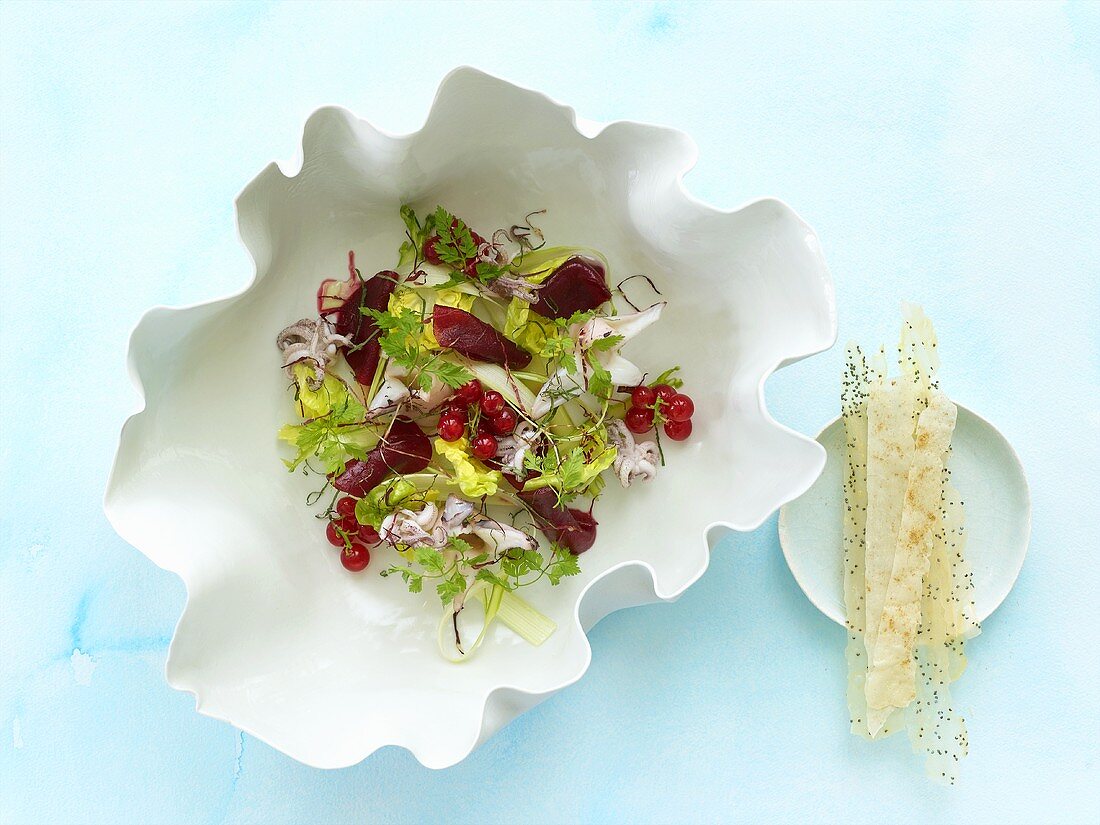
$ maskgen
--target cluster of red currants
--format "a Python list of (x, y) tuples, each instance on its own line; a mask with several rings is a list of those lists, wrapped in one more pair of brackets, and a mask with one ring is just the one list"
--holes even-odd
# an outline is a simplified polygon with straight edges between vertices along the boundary
[(440, 416), (437, 432), (440, 438), (448, 442), (457, 441), (467, 434), (472, 416), (476, 418), (476, 431), (470, 443), (471, 452), (477, 459), (486, 460), (495, 457), (498, 447), (498, 437), (510, 435), (514, 432), (518, 423), (518, 417), (515, 411), (507, 405), (503, 396), (495, 390), (484, 391), (480, 382), (475, 379), (458, 388), (447, 402)]
[(326, 535), (330, 543), (342, 549), (341, 560), (344, 567), (350, 571), (357, 572), (366, 568), (370, 561), (369, 548), (380, 543), (380, 537), (376, 529), (368, 524), (360, 524), (355, 515), (356, 498), (344, 497), (337, 502), (335, 512), (326, 529)]
[(691, 418), (694, 412), (694, 403), (690, 397), (677, 391), (668, 384), (659, 384), (652, 387), (642, 385), (634, 388), (631, 394), (631, 406), (624, 418), (627, 428), (634, 434), (642, 435), (653, 429), (658, 415), (663, 421), (663, 430), (670, 439), (681, 442), (691, 436), (692, 428)]

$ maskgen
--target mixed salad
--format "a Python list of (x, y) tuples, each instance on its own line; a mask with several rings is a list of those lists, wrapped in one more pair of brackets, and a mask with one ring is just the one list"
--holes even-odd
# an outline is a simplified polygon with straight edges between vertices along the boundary
[[(535, 214), (487, 239), (442, 207), (422, 218), (406, 205), (400, 212), (407, 232), (395, 268), (364, 278), (349, 251), (347, 279), (323, 281), (317, 294), (317, 316), (291, 323), (276, 338), (292, 383), (298, 420), (278, 432), (295, 452), (285, 463), (291, 471), (316, 475), (322, 486), (309, 497), (310, 506), (325, 504), (319, 516), (347, 571), (367, 569), (373, 553), (385, 559), (381, 576), (399, 576), (413, 593), (432, 585), (443, 604), (439, 649), (456, 662), (475, 651), (496, 618), (536, 645), (553, 633), (554, 623), (516, 595), (516, 591), (546, 578), (552, 586), (579, 572), (579, 556), (592, 547), (599, 527), (593, 509), (609, 474), (624, 487), (654, 478), (665, 459), (661, 436), (679, 442), (691, 436), (694, 407), (673, 367), (651, 377), (621, 354), (624, 344), (659, 319), (665, 304), (651, 279), (636, 275), (610, 288), (607, 262), (596, 250), (546, 245)], [(464, 639), (458, 614), (478, 602), (484, 616), (476, 640)], [(656, 301), (641, 310), (626, 293), (629, 283), (653, 292)], [(625, 313), (616, 307), (616, 298), (631, 308)]]

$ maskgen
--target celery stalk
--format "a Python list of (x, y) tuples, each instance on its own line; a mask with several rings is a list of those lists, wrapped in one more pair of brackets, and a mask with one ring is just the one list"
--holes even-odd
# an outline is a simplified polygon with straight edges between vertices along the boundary
[(495, 616), (528, 643), (535, 646), (541, 645), (558, 627), (553, 620), (538, 611), (516, 594), (496, 585), (493, 591), (500, 591), (499, 603)]

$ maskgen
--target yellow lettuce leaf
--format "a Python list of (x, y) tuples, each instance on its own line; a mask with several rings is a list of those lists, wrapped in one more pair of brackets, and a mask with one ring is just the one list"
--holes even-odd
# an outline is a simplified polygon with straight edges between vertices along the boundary
[(468, 452), (468, 441), (464, 437), (454, 442), (447, 442), (440, 438), (435, 441), (435, 451), (448, 460), (454, 468), (456, 481), (462, 493), (472, 499), (495, 495), (503, 478), (500, 472), (487, 469), (483, 465), (472, 458)]
[(547, 336), (552, 335), (554, 331), (552, 324), (539, 316), (530, 313), (530, 304), (517, 298), (513, 298), (510, 303), (506, 312), (503, 334), (509, 339), (533, 354), (537, 355), (542, 352)]
[(299, 362), (291, 368), (298, 387), (298, 395), (297, 402), (301, 416), (305, 419), (310, 419), (325, 415), (335, 407), (343, 404), (348, 398), (349, 392), (345, 384), (333, 375), (326, 374), (321, 387), (317, 390), (310, 389), (308, 381), (314, 378), (315, 371), (312, 365), (307, 362)]
[(459, 308), (470, 312), (477, 296), (465, 293), (456, 289), (424, 290), (413, 288), (398, 288), (391, 294), (387, 309), (392, 315), (397, 315), (406, 310), (410, 310), (428, 319), (423, 325), (419, 342), (421, 349), (434, 350), (440, 349), (430, 322), (430, 314), (435, 305), (440, 305)]

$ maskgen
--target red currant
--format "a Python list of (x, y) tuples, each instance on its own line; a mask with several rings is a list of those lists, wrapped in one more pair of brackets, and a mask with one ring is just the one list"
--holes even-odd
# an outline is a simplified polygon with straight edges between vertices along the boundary
[(374, 545), (379, 543), (380, 537), (376, 529), (370, 523), (361, 525), (357, 534), (358, 540), (368, 545)]
[(492, 420), (492, 427), (496, 434), (502, 436), (506, 436), (512, 434), (515, 430), (518, 423), (518, 417), (514, 411), (509, 407), (504, 407)]
[(425, 240), (422, 247), (422, 253), (425, 260), (429, 263), (436, 265), (442, 265), (443, 261), (435, 249), (435, 244), (440, 240), (438, 235), (433, 235)]
[(360, 525), (354, 514), (341, 517), (336, 523), (338, 528), (350, 536), (356, 535), (359, 531)]
[(476, 403), (481, 399), (483, 391), (482, 386), (478, 380), (474, 379), (456, 389), (454, 393), (453, 398), (465, 405), (470, 405)]
[(652, 407), (657, 396), (655, 390), (649, 387), (644, 385), (636, 387), (632, 392), (631, 397), (633, 407), (644, 408)]
[(353, 572), (361, 571), (367, 567), (370, 561), (370, 553), (365, 545), (358, 543), (352, 543), (350, 547), (346, 547), (341, 554), (341, 562), (346, 569)]
[(444, 415), (440, 419), (438, 427), (438, 431), (439, 437), (448, 442), (454, 442), (459, 440), (465, 434), (466, 426), (465, 422), (457, 417)]
[(666, 417), (673, 421), (681, 422), (690, 420), (694, 412), (695, 407), (692, 400), (689, 396), (677, 393), (668, 403), (667, 406), (663, 411)]
[(349, 516), (355, 513), (356, 499), (351, 497), (344, 497), (338, 501), (335, 510), (341, 516)]
[(326, 528), (326, 536), (329, 542), (334, 546), (338, 547), (342, 547), (346, 544), (344, 539), (337, 530), (337, 524), (330, 521)]
[(486, 433), (480, 433), (474, 440), (471, 449), (474, 456), (482, 460), (487, 460), (493, 458), (496, 454), (498, 446), (497, 440), (493, 435)]
[(667, 405), (677, 393), (674, 388), (667, 384), (659, 384), (653, 388), (656, 395), (662, 402), (663, 405)]
[(469, 411), (467, 405), (461, 402), (452, 400), (448, 402), (441, 411), (441, 417), (447, 417), (456, 418), (464, 423), (468, 421), (469, 415)]
[(497, 416), (505, 407), (505, 402), (503, 396), (497, 391), (490, 390), (481, 397), (480, 406), (483, 413), (491, 418)]
[(677, 441), (681, 441), (685, 440), (691, 435), (692, 429), (692, 424), (690, 420), (676, 421), (678, 420), (668, 420), (664, 425), (665, 434), (671, 439)]
[(653, 410), (634, 407), (627, 412), (625, 418), (625, 422), (628, 429), (635, 434), (643, 434), (652, 429), (654, 422), (654, 414)]

